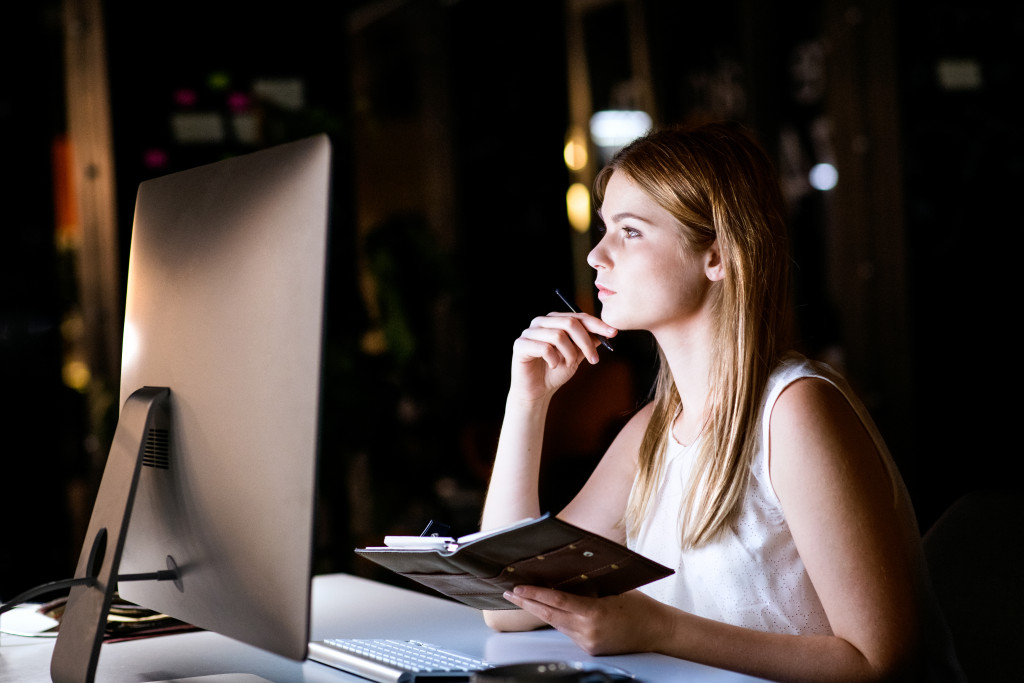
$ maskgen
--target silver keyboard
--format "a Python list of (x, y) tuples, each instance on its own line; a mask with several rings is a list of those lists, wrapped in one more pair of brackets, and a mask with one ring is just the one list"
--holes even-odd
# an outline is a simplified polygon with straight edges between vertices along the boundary
[(456, 651), (413, 640), (365, 639), (329, 639), (321, 641), (314, 641), (309, 644), (309, 658), (332, 667), (370, 679), (379, 683), (410, 683), (418, 680), (434, 678), (445, 678), (451, 680), (469, 680), (470, 673), (492, 667), (488, 662)]

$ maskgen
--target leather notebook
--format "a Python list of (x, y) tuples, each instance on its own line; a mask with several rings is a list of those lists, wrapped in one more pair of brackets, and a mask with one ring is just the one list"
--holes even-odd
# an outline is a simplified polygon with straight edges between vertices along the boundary
[(478, 609), (495, 610), (517, 608), (502, 597), (503, 592), (521, 584), (548, 587), (575, 594), (596, 597), (620, 594), (672, 574), (672, 570), (612, 541), (547, 514), (496, 530), (472, 534), (458, 539), (416, 536), (386, 537), (385, 546), (356, 549), (357, 554), (458, 601)]

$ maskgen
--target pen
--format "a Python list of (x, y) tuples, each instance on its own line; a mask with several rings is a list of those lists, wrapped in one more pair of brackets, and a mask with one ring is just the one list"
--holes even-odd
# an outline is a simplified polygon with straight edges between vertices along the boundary
[[(555, 293), (569, 309), (573, 313), (579, 313), (579, 312), (559, 289), (555, 289)], [(596, 334), (597, 337), (601, 340), (601, 344), (610, 351), (615, 351), (608, 339), (602, 335)]]

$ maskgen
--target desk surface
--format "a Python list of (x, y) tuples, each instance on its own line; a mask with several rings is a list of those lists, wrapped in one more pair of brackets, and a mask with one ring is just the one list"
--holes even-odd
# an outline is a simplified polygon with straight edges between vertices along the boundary
[[(571, 641), (555, 630), (496, 634), (483, 624), (479, 611), (444, 599), (344, 574), (317, 576), (313, 582), (311, 631), (314, 640), (336, 637), (379, 637), (420, 639), (499, 663), (553, 659), (574, 661), (591, 659)], [(198, 632), (103, 645), (99, 661), (96, 682), (116, 681), (120, 683), (197, 679), (196, 683), (246, 683), (267, 680), (276, 683), (324, 683), (340, 681), (366, 681), (312, 661), (295, 662), (210, 632)], [(601, 662), (619, 666), (634, 673), (639, 681), (654, 683), (662, 681), (705, 681), (719, 683), (741, 683), (757, 679), (659, 655), (642, 654), (599, 658)], [(49, 681), (49, 663), (54, 641), (4, 636), (0, 636), (0, 683), (32, 683)]]

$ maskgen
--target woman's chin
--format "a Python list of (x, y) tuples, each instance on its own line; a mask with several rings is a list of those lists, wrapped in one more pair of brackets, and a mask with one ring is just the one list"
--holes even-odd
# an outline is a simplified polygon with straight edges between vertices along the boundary
[(609, 311), (606, 309), (602, 309), (600, 316), (602, 321), (620, 331), (624, 330), (637, 329), (631, 325), (630, 320), (625, 316), (621, 315), (616, 315), (614, 311)]

